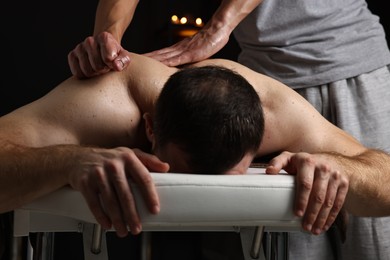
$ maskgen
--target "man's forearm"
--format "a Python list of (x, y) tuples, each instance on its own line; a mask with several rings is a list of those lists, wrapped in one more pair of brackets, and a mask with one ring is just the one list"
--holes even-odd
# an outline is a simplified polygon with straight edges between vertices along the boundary
[(349, 189), (346, 201), (345, 202), (345, 208), (352, 214), (360, 216), (368, 216), (375, 217), (386, 216), (390, 215), (390, 155), (378, 150), (368, 150), (351, 158), (339, 155), (337, 157), (341, 167), (349, 177)]
[(97, 7), (95, 22), (94, 31), (94, 35), (98, 35), (100, 33), (104, 31), (110, 32), (114, 36), (118, 42), (121, 42), (124, 33), (132, 20), (135, 10), (139, 1), (137, 0), (100, 0)]
[(52, 146), (40, 148), (33, 148), (25, 147), (7, 142), (1, 142), (0, 161), (0, 213), (12, 210), (43, 195), (47, 194), (67, 184), (68, 180), (69, 164), (72, 160), (72, 151), (74, 146), (65, 145), (61, 146)]

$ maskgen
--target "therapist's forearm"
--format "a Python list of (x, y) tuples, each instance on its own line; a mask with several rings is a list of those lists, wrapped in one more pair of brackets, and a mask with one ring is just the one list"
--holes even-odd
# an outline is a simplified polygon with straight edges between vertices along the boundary
[(135, 11), (139, 1), (137, 0), (100, 0), (97, 7), (95, 22), (94, 31), (94, 35), (97, 35), (102, 32), (106, 31), (112, 34), (118, 42), (121, 42), (124, 33), (132, 20)]
[(237, 25), (264, 0), (223, 0), (218, 8), (215, 12), (213, 16), (208, 25), (209, 27), (216, 28), (223, 27), (227, 27), (231, 33)]
[(369, 216), (373, 217), (390, 216), (390, 155), (378, 150), (369, 150), (353, 157), (349, 157), (339, 156), (339, 161), (343, 169), (349, 176), (349, 189), (346, 200), (344, 205), (349, 213), (359, 216)]

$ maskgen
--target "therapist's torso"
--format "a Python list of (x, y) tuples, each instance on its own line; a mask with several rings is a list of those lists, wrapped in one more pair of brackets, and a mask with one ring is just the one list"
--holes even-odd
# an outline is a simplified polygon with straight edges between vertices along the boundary
[(265, 0), (256, 9), (243, 20), (235, 30), (234, 34), (242, 50), (238, 58), (239, 62), (257, 71), (279, 80), (293, 88), (299, 88), (320, 85), (351, 77), (377, 69), (390, 63), (390, 55), (382, 26), (379, 22), (379, 17), (370, 12), (364, 0), (326, 0), (322, 1), (304, 0)]

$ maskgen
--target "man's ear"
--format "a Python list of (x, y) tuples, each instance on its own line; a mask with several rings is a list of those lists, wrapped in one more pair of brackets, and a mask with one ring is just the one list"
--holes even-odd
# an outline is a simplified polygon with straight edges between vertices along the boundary
[(154, 140), (153, 125), (152, 117), (151, 117), (150, 113), (144, 113), (143, 118), (145, 121), (145, 127), (146, 135), (149, 141), (153, 144), (154, 144)]

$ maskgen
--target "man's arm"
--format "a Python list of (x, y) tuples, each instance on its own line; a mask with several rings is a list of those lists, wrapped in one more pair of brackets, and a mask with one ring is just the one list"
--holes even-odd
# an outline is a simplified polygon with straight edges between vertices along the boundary
[[(4, 212), (12, 210), (24, 204), (41, 196), (49, 193), (67, 184), (67, 182), (69, 172), (66, 164), (71, 161), (68, 155), (66, 147), (48, 148), (30, 148), (19, 145), (6, 139), (3, 135), (0, 144), (0, 206), (0, 212)], [(61, 164), (61, 172), (63, 168), (65, 173), (61, 174), (57, 168)]]
[(390, 216), (390, 210), (390, 158), (389, 154), (379, 150), (369, 149), (364, 152), (352, 157), (329, 154), (324, 156), (334, 157), (339, 166), (346, 174), (349, 178), (349, 190), (345, 204), (346, 209), (352, 214), (364, 217), (369, 216), (373, 217)]
[(297, 186), (297, 194), (295, 208), (297, 215), (304, 216), (303, 222), (307, 230), (318, 233), (327, 229), (336, 218), (345, 201), (345, 207), (350, 213), (362, 216), (390, 215), (390, 204), (389, 187), (384, 184), (390, 182), (390, 156), (384, 152), (368, 149), (347, 133), (329, 122), (306, 100), (294, 91), (281, 83), (268, 78), (269, 84), (267, 89), (259, 88), (259, 92), (262, 97), (264, 107), (267, 112), (268, 122), (264, 140), (264, 149), (268, 149), (274, 146), (280, 151), (288, 151), (294, 153), (283, 161), (285, 170), (291, 174), (296, 174)]
[[(295, 174), (298, 186), (294, 209), (297, 215), (303, 217), (303, 227), (308, 231), (318, 234), (330, 227), (340, 211), (346, 198), (346, 208), (353, 214), (374, 216), (381, 215), (389, 215), (389, 189), (388, 185), (390, 176), (390, 156), (380, 151), (367, 149), (351, 136), (325, 119), (311, 104), (296, 92), (280, 82), (261, 74), (255, 72), (233, 61), (217, 59), (203, 61), (193, 65), (198, 66), (213, 64), (228, 67), (244, 76), (255, 88), (261, 99), (265, 117), (265, 133), (258, 154), (260, 156), (287, 151), (273, 160), (267, 172), (271, 174), (277, 174), (281, 169), (285, 169), (289, 174)], [(358, 206), (361, 200), (368, 204), (364, 209)], [(380, 199), (379, 206), (374, 205), (374, 201)], [(374, 192), (378, 192), (376, 198)]]
[[(296, 153), (284, 152), (270, 161), (267, 171), (268, 174), (277, 174), (282, 169), (286, 170), (289, 174), (297, 175), (297, 197), (295, 201), (295, 208), (297, 215), (301, 216), (305, 215), (304, 219), (304, 223), (312, 223), (316, 219), (314, 228), (319, 228), (316, 233), (327, 230), (336, 218), (339, 211), (343, 206), (348, 212), (357, 216), (368, 217), (375, 217), (390, 216), (390, 188), (388, 184), (390, 183), (390, 155), (382, 151), (370, 149), (364, 151), (354, 156), (347, 156), (336, 153), (316, 153), (312, 154), (304, 153)], [(307, 215), (305, 211), (320, 212), (317, 214)], [(345, 184), (341, 188), (336, 184), (341, 182)], [(349, 185), (348, 193), (346, 193), (345, 185)], [(319, 207), (322, 210), (312, 210)], [(343, 198), (346, 194), (345, 204)], [(309, 230), (313, 227), (305, 227)]]
[[(130, 178), (142, 187), (146, 203), (151, 212), (156, 213), (159, 207), (158, 197), (148, 171), (166, 172), (169, 166), (152, 155), (144, 153), (139, 150), (122, 147), (107, 149), (95, 147), (115, 147), (122, 144), (132, 148), (139, 139), (139, 125), (142, 119), (140, 109), (129, 95), (130, 86), (123, 75), (116, 73), (110, 73), (101, 77), (88, 80), (77, 80), (72, 78), (65, 81), (39, 100), (18, 109), (0, 118), (0, 212), (9, 211), (65, 185), (70, 185), (83, 194), (91, 210), (99, 223), (104, 227), (114, 226), (120, 236), (127, 234), (127, 225), (134, 234), (140, 232), (141, 225), (132, 196), (130, 188), (126, 181)], [(147, 80), (144, 80), (142, 92), (136, 94), (147, 99), (155, 96), (158, 89), (152, 91), (147, 89)], [(143, 70), (136, 68), (135, 73), (140, 76), (156, 68), (140, 58), (139, 63), (148, 66)], [(145, 102), (141, 104), (146, 108), (151, 105)], [(148, 79), (158, 82), (151, 75)], [(127, 76), (133, 80), (137, 77)]]
[(58, 145), (36, 148), (23, 146), (1, 139), (0, 160), (0, 212), (7, 212), (19, 207), (26, 203), (49, 193), (61, 187), (68, 185), (82, 193), (92, 213), (103, 228), (108, 229), (113, 226), (119, 236), (126, 236), (128, 232), (127, 225), (133, 234), (138, 234), (142, 230), (141, 221), (137, 213), (135, 202), (128, 184), (129, 177), (142, 187), (148, 207), (152, 213), (159, 213), (159, 199), (149, 172), (145, 165), (154, 171), (164, 172), (168, 170), (167, 165), (158, 160), (155, 156), (144, 153), (139, 150), (133, 150), (126, 148), (104, 149), (71, 145)]
[[(272, 104), (274, 109), (273, 116), (267, 136), (284, 136), (279, 144), (280, 151), (289, 151), (281, 155), (282, 161), (278, 163), (276, 168), (268, 169), (267, 173), (276, 173), (283, 169), (288, 173), (296, 175), (297, 191), (294, 208), (297, 215), (303, 217), (303, 227), (307, 230), (317, 234), (327, 230), (334, 221), (345, 203), (345, 209), (352, 214), (373, 217), (390, 215), (390, 204), (389, 187), (385, 184), (390, 182), (390, 155), (377, 150), (370, 150), (363, 146), (354, 138), (332, 124), (324, 118), (305, 100), (294, 92), (287, 88), (282, 88), (274, 99), (279, 102)], [(263, 140), (269, 141), (271, 146), (273, 141), (278, 144), (278, 140), (267, 137)], [(289, 95), (285, 98), (279, 100), (284, 94)], [(270, 165), (275, 165), (276, 161), (272, 161)]]

